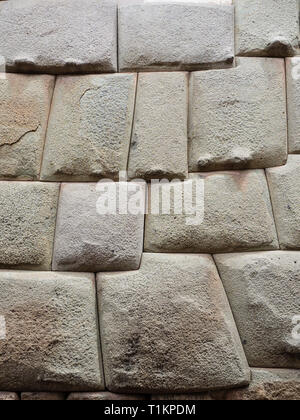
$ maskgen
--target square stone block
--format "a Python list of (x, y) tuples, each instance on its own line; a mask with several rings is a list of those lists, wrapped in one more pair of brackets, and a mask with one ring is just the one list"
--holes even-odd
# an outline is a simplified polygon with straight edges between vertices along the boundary
[(140, 270), (134, 272), (98, 274), (97, 279), (102, 345), (106, 382), (107, 387), (111, 392), (156, 393), (168, 392), (172, 393), (204, 391), (209, 389), (230, 388), (249, 383), (250, 373), (227, 299), (215, 266), (211, 257), (207, 255), (190, 255), (144, 254)]
[(276, 252), (244, 253), (217, 255), (215, 257), (219, 272), (227, 293), (244, 347), (250, 367), (291, 368), (300, 369), (300, 336), (299, 332), (300, 312), (300, 252), (277, 251)]
[(288, 125), (288, 133), (289, 153), (300, 153), (300, 57), (295, 57), (291, 58), (286, 58), (286, 70), (287, 92)]
[(54, 273), (42, 272), (0, 271), (0, 314), (5, 318), (6, 334), (0, 342), (0, 388), (10, 391), (26, 390), (32, 392), (53, 392), (96, 391), (104, 389), (96, 308), (95, 283), (94, 274)]

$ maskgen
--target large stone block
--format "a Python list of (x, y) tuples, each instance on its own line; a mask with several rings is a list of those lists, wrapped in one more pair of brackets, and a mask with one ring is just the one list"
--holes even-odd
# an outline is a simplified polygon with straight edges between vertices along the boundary
[(297, 321), (300, 315), (300, 252), (292, 252), (278, 251), (276, 252), (269, 252), (242, 254), (217, 255), (215, 259), (230, 302), (244, 347), (249, 364), (253, 367), (300, 368), (300, 342), (299, 325), (297, 328)]
[(0, 3), (0, 55), (4, 57), (8, 71), (53, 73), (58, 74), (85, 72), (111, 72), (117, 70), (117, 7), (115, 1), (81, 0), (11, 0)]
[(3, 78), (0, 77), (0, 175), (1, 179), (9, 179), (13, 178), (23, 180), (37, 179), (39, 177), (43, 150), (51, 99), (54, 86), (54, 77), (45, 75), (41, 76), (2, 74)]
[(286, 57), (295, 55), (295, 50), (298, 46), (299, 42), (299, 0), (234, 0), (235, 8), (236, 42), (236, 54), (246, 56), (257, 56)]
[(189, 153), (189, 163), (190, 171), (195, 172), (206, 170), (247, 169), (272, 167), (282, 165), (287, 161), (286, 94), (284, 60), (267, 58), (238, 58), (237, 67), (225, 70), (198, 72), (192, 73), (190, 84), (191, 91), (190, 96)]
[(119, 6), (119, 63), (121, 71), (134, 70), (163, 70), (168, 69), (189, 70), (201, 67), (206, 68), (225, 66), (230, 66), (234, 57), (234, 30), (233, 7), (229, 5), (199, 4), (175, 4), (171, 2), (162, 4), (155, 3), (124, 5)]
[(100, 366), (101, 360), (97, 321), (94, 275), (90, 274), (0, 271), (0, 314), (4, 317), (6, 325), (6, 337), (0, 341), (0, 388), (10, 391), (22, 390), (52, 392), (95, 391), (104, 389), (103, 377)]
[(286, 69), (287, 91), (287, 98), (288, 120), (288, 133), (289, 153), (300, 153), (300, 57), (295, 57), (291, 58), (286, 58)]
[(18, 394), (11, 392), (0, 392), (0, 401), (15, 401), (19, 400), (19, 398)]
[(269, 169), (266, 171), (270, 189), (271, 198), (273, 206), (275, 220), (279, 239), (280, 247), (283, 249), (300, 249), (300, 156), (296, 155), (289, 155), (288, 161), (285, 166)]
[(22, 393), (21, 394), (21, 400), (24, 401), (59, 401), (66, 400), (66, 395), (65, 393), (53, 392), (24, 392)]
[[(144, 215), (144, 205), (142, 214), (123, 214), (119, 214), (128, 199), (128, 207), (131, 200), (139, 199), (145, 201), (146, 194), (144, 185), (121, 183), (101, 183), (101, 192), (96, 184), (90, 183), (70, 184), (62, 184), (59, 204), (53, 262), (53, 269), (60, 271), (88, 271), (86, 272), (133, 270), (138, 269), (143, 249)], [(107, 214), (103, 214), (99, 206), (103, 205), (105, 197), (109, 197), (108, 201), (121, 198), (116, 207), (116, 215), (109, 210)], [(135, 187), (139, 190), (138, 196), (135, 196)], [(108, 189), (106, 193), (103, 189)]]
[(127, 163), (131, 132), (135, 97), (136, 76), (132, 74), (96, 75), (59, 77), (56, 84), (48, 128), (41, 176), (42, 180), (77, 181), (95, 181), (102, 177), (117, 178), (119, 171), (127, 170)]
[(29, 182), (14, 182), (0, 181), (0, 268), (9, 268), (39, 270), (50, 270), (51, 266), (52, 254), (59, 189), (59, 184), (54, 183), (52, 184)]
[[(215, 172), (190, 175), (194, 182), (193, 200), (196, 209), (204, 205), (204, 218), (198, 222), (197, 217), (192, 221), (188, 222), (189, 215), (185, 214), (186, 202), (184, 202), (184, 210), (183, 214), (177, 214), (173, 212), (174, 202), (171, 206), (171, 214), (154, 214), (151, 209), (165, 202), (158, 198), (161, 185), (153, 185), (150, 200), (149, 213), (146, 217), (145, 240), (145, 251), (150, 252), (202, 252), (206, 253), (256, 250), (278, 249), (278, 243), (266, 179), (263, 170), (247, 171)], [(198, 183), (204, 183), (204, 203), (202, 198), (199, 200), (195, 192)]]
[(211, 257), (206, 255), (143, 254), (141, 269), (135, 272), (98, 274), (97, 280), (103, 355), (107, 388), (112, 392), (155, 393), (204, 391), (208, 389), (229, 388), (249, 383), (249, 370), (236, 329), (230, 308), (215, 266)]
[(133, 132), (130, 151), (128, 172), (130, 178), (144, 178), (148, 179), (157, 178), (185, 178), (188, 172), (187, 155), (187, 130), (188, 108), (188, 74), (174, 72), (166, 73), (143, 73), (139, 75)]
[(142, 400), (146, 399), (142, 396), (118, 394), (116, 394), (108, 392), (99, 392), (97, 393), (72, 393), (68, 396), (67, 400), (72, 401), (99, 401), (120, 400)]

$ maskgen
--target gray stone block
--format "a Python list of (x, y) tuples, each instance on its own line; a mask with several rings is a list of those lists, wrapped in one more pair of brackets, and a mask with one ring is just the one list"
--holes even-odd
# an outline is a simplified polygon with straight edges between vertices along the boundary
[(300, 153), (300, 57), (295, 57), (291, 58), (286, 58), (286, 70), (287, 92), (288, 125), (288, 133), (289, 153)]
[(65, 393), (51, 392), (24, 392), (22, 393), (21, 394), (21, 400), (26, 401), (62, 401), (66, 399), (66, 395)]
[(19, 397), (17, 393), (9, 392), (0, 392), (0, 401), (18, 401), (19, 399)]
[(142, 396), (132, 395), (116, 394), (108, 392), (99, 392), (97, 393), (72, 393), (68, 396), (67, 400), (72, 401), (94, 401), (125, 400), (142, 400), (146, 399)]

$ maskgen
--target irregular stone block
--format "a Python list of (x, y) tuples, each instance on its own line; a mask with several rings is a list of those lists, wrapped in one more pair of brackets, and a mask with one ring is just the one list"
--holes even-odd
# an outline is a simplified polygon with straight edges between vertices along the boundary
[[(109, 183), (105, 182), (100, 185), (88, 183), (82, 184), (62, 184), (59, 204), (53, 262), (53, 269), (60, 271), (83, 271), (87, 272), (133, 270), (138, 269), (143, 249), (144, 216), (145, 188), (143, 184), (130, 183)], [(142, 214), (119, 214), (128, 199), (128, 208), (132, 200), (134, 204), (135, 199), (143, 200)], [(109, 210), (106, 215), (100, 208), (108, 196), (109, 204), (111, 199), (116, 207)], [(117, 206), (113, 201), (120, 197), (120, 201)], [(116, 210), (116, 214), (112, 214), (110, 210)], [(140, 189), (136, 194), (135, 189)]]
[(26, 392), (21, 394), (21, 400), (28, 401), (61, 401), (66, 399), (66, 395), (65, 393), (45, 392)]
[(0, 268), (40, 270), (51, 270), (52, 253), (55, 229), (57, 205), (59, 190), (59, 184), (53, 183), (52, 184), (29, 182), (14, 182), (0, 181), (0, 188)]
[(19, 400), (19, 398), (18, 394), (11, 392), (0, 392), (0, 401), (14, 401)]
[(186, 178), (188, 172), (187, 155), (187, 130), (188, 108), (188, 74), (174, 72), (166, 73), (146, 73), (139, 75), (133, 132), (131, 144), (128, 169), (129, 177), (150, 179), (155, 178)]
[(132, 395), (116, 394), (108, 392), (100, 392), (98, 393), (72, 393), (68, 396), (67, 400), (76, 401), (99, 401), (118, 400), (145, 400), (146, 398), (142, 396)]
[(39, 177), (43, 150), (51, 99), (54, 86), (54, 77), (45, 75), (40, 76), (4, 74), (0, 75), (0, 177), (3, 179), (9, 179), (13, 178), (23, 180), (37, 179)]
[(299, 40), (299, 5), (298, 0), (234, 0), (235, 7), (236, 43), (236, 54), (244, 56), (257, 56), (286, 57), (295, 55), (295, 49), (298, 48)]
[(295, 57), (291, 58), (286, 58), (286, 70), (287, 92), (288, 121), (288, 131), (289, 153), (300, 153), (300, 86), (300, 57)]
[(154, 393), (200, 392), (212, 389), (233, 387), (249, 383), (249, 370), (224, 291), (215, 266), (211, 257), (207, 255), (192, 255), (144, 254), (140, 270), (134, 272), (98, 274), (97, 280), (103, 355), (107, 389), (113, 392)]
[[(183, 214), (177, 214), (173, 211), (178, 202), (172, 202), (170, 214), (161, 213), (157, 214), (152, 212), (152, 208), (159, 208), (160, 203), (164, 207), (164, 201), (159, 196), (161, 185), (153, 185), (150, 197), (149, 213), (146, 217), (145, 238), (145, 251), (150, 252), (204, 252), (208, 253), (252, 250), (261, 250), (278, 249), (278, 243), (266, 179), (263, 170), (247, 171), (217, 172), (194, 174), (189, 178), (194, 180), (193, 201), (196, 208), (204, 206), (204, 220), (195, 217), (189, 222), (190, 216), (186, 214), (186, 201), (183, 202)], [(196, 193), (198, 183), (204, 183), (204, 199)], [(186, 183), (182, 184), (183, 192), (187, 191)]]
[(280, 247), (283, 249), (300, 249), (300, 185), (299, 181), (300, 177), (300, 156), (296, 155), (289, 155), (288, 161), (285, 166), (269, 169), (266, 171), (269, 184), (271, 197), (274, 211), (274, 215), (279, 239)]
[(7, 71), (17, 72), (37, 72), (57, 74), (91, 72), (95, 73), (117, 71), (117, 7), (115, 2), (109, 1), (87, 0), (10, 0), (0, 4), (0, 36), (1, 40), (0, 53), (5, 59)]
[(136, 76), (132, 74), (115, 75), (94, 75), (66, 77), (59, 77), (57, 81), (52, 106), (47, 134), (41, 178), (45, 180), (74, 181), (95, 181), (101, 177), (116, 178), (119, 172), (127, 170), (127, 163), (133, 116), (135, 94)]
[(189, 70), (201, 67), (205, 68), (231, 66), (234, 56), (234, 24), (233, 7), (210, 4), (201, 5), (197, 4), (174, 4), (170, 3), (165, 4), (151, 3), (119, 6), (119, 63), (121, 71), (134, 70), (162, 70), (166, 69)]
[(95, 391), (104, 389), (103, 377), (100, 367), (101, 356), (97, 328), (97, 320), (94, 275), (90, 274), (0, 271), (0, 312), (6, 321), (6, 338), (0, 341), (0, 388), (5, 388), (9, 391), (23, 389), (34, 392), (40, 391), (53, 392)]
[(190, 85), (190, 107), (191, 111), (189, 129), (189, 166), (191, 172), (233, 169), (250, 169), (271, 167), (285, 164), (287, 159), (286, 94), (284, 60), (267, 58), (238, 58), (237, 67), (225, 70), (198, 72), (192, 73)]
[(300, 368), (300, 335), (297, 329), (297, 320), (300, 315), (300, 252), (291, 252), (277, 251), (245, 254), (217, 255), (215, 259), (230, 302), (244, 347), (249, 364), (253, 367)]

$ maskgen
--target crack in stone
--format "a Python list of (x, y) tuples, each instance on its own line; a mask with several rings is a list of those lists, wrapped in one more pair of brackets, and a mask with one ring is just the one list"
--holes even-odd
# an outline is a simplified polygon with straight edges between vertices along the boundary
[(27, 135), (31, 133), (36, 133), (38, 131), (41, 126), (39, 123), (36, 128), (31, 130), (29, 130), (27, 131), (14, 141), (9, 143), (10, 142), (4, 142), (3, 144), (0, 140), (0, 147), (7, 145), (7, 146), (11, 146), (18, 143)]

